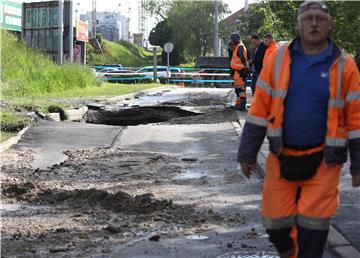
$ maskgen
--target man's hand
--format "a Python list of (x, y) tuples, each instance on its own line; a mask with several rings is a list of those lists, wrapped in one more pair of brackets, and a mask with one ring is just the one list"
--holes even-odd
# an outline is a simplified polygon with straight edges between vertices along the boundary
[(249, 178), (252, 173), (256, 168), (256, 164), (251, 164), (243, 162), (241, 164), (240, 162), (241, 168), (241, 170), (244, 175), (248, 178)]
[(352, 175), (352, 186), (355, 187), (359, 187), (360, 185), (360, 175)]

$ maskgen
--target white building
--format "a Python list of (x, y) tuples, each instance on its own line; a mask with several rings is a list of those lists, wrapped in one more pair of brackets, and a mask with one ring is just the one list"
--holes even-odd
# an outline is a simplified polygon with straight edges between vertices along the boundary
[[(97, 19), (96, 33), (100, 33), (104, 38), (110, 41), (129, 40), (129, 18), (117, 12), (108, 12), (96, 12), (96, 21)], [(92, 12), (88, 12), (85, 14), (81, 14), (79, 20), (88, 21), (89, 25), (89, 35), (94, 36), (92, 30)]]

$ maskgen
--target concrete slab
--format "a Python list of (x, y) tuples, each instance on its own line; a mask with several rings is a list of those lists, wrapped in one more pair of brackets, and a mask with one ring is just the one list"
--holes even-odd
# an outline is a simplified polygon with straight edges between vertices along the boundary
[(64, 122), (40, 121), (37, 125), (29, 129), (15, 146), (13, 147), (17, 149), (28, 149), (34, 151), (35, 155), (32, 165), (33, 168), (45, 168), (63, 161), (68, 157), (62, 153), (67, 150), (97, 147), (110, 147), (121, 130), (121, 127), (68, 122)]
[(60, 117), (60, 113), (50, 113), (46, 115), (46, 119), (50, 121), (60, 122), (61, 121)]
[(222, 123), (218, 124), (209, 124), (205, 125), (201, 124), (183, 125), (142, 125), (133, 127), (129, 126), (123, 132), (117, 145), (122, 147), (147, 151), (155, 151), (167, 153), (180, 157), (195, 157), (199, 159), (221, 159), (232, 160), (237, 166), (236, 159), (236, 153), (239, 140), (231, 123)]
[(65, 110), (65, 114), (66, 113), (68, 117), (67, 120), (71, 121), (75, 121), (83, 119), (83, 115), (88, 111), (88, 107), (85, 106), (78, 109), (73, 109)]

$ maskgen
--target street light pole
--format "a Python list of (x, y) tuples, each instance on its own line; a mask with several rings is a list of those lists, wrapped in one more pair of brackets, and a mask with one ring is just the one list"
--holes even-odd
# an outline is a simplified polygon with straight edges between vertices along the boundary
[(70, 9), (69, 13), (70, 17), (69, 18), (69, 61), (72, 62), (73, 62), (73, 39), (74, 35), (73, 30), (74, 24), (73, 7), (73, 0), (69, 0), (69, 9)]
[(63, 0), (59, 0), (58, 3), (58, 42), (58, 57), (57, 61), (59, 65), (62, 65), (63, 63), (63, 31), (64, 27), (63, 20)]
[(214, 53), (215, 57), (219, 57), (220, 56), (219, 51), (219, 37), (218, 20), (218, 11), (219, 5), (218, 0), (215, 0), (215, 4), (214, 21)]
[(96, 36), (96, 27), (97, 23), (96, 18), (96, 0), (93, 0), (92, 3), (92, 26), (93, 34), (92, 32), (94, 39)]

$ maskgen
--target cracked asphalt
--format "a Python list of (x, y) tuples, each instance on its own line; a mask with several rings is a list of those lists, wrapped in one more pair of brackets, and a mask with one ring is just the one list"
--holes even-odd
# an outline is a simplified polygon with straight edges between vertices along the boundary
[[(54, 122), (43, 121), (28, 130), (18, 143), (2, 154), (1, 180), (2, 188), (2, 202), (1, 206), (2, 228), (1, 252), (4, 257), (227, 257), (276, 257), (274, 247), (268, 242), (259, 213), (263, 167), (268, 148), (265, 142), (259, 157), (257, 173), (249, 180), (241, 175), (236, 158), (237, 146), (246, 114), (229, 108), (234, 96), (231, 89), (204, 89), (172, 88), (152, 92), (140, 97), (123, 100), (111, 105), (106, 102), (102, 111), (108, 116), (107, 125), (100, 124), (104, 115), (99, 116), (93, 109), (88, 117), (88, 123)], [(359, 251), (359, 191), (350, 187), (347, 164), (345, 165), (341, 186), (343, 190), (341, 206), (333, 221), (333, 227)], [(328, 243), (325, 258), (347, 257), (337, 252), (333, 243)], [(128, 113), (137, 115), (127, 124), (123, 115)], [(204, 240), (192, 240), (203, 236)]]

